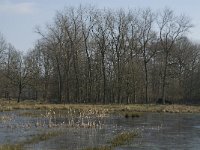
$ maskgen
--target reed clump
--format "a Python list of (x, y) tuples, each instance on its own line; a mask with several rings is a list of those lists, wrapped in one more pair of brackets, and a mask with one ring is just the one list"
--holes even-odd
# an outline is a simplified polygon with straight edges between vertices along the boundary
[(114, 150), (116, 147), (121, 146), (127, 144), (132, 140), (133, 140), (134, 137), (138, 136), (138, 132), (136, 131), (132, 131), (128, 132), (123, 132), (118, 134), (112, 139), (111, 140), (109, 143), (111, 144), (92, 148), (87, 148), (83, 150)]

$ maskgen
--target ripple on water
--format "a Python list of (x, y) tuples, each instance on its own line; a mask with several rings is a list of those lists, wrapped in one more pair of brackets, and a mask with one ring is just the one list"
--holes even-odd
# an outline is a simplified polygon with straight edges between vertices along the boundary
[(193, 127), (199, 129), (200, 129), (200, 125), (196, 125), (196, 126)]

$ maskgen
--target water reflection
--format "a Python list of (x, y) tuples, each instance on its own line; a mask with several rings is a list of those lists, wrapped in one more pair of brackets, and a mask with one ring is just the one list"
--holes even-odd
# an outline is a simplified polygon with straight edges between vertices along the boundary
[(48, 142), (40, 143), (39, 147), (53, 147), (61, 149), (66, 149), (67, 147), (70, 149), (81, 149), (88, 146), (93, 147), (98, 145), (105, 144), (115, 135), (120, 132), (135, 129), (139, 130), (141, 134), (140, 136), (136, 138), (128, 145), (116, 148), (118, 150), (129, 150), (133, 149), (144, 150), (154, 149), (152, 150), (160, 149), (165, 150), (190, 149), (195, 150), (199, 149), (200, 145), (200, 130), (194, 126), (200, 124), (200, 122), (198, 119), (200, 115), (198, 114), (170, 114), (148, 113), (150, 114), (145, 114), (141, 117), (132, 119), (132, 118), (127, 119), (117, 116), (112, 116), (111, 118), (105, 119), (105, 128), (100, 130), (90, 129), (91, 130), (82, 129), (74, 131), (68, 131), (67, 134), (58, 138)]
[(123, 131), (136, 130), (140, 131), (140, 135), (127, 145), (116, 148), (116, 150), (130, 150), (134, 149), (143, 150), (161, 150), (159, 149), (166, 150), (178, 150), (188, 149), (191, 150), (198, 150), (200, 146), (200, 119), (199, 121), (200, 114), (179, 114), (157, 113), (147, 113), (143, 114), (140, 118), (126, 118), (118, 116), (112, 116), (103, 120), (104, 128), (56, 128), (52, 129), (42, 128), (34, 128), (36, 127), (21, 129), (23, 128), (7, 128), (8, 125), (16, 126), (24, 123), (25, 122), (34, 123), (38, 118), (25, 117), (16, 115), (20, 112), (15, 112), (11, 112), (1, 113), (0, 115), (8, 115), (12, 116), (12, 120), (7, 122), (0, 122), (0, 144), (13, 143), (21, 141), (32, 135), (43, 131), (50, 130), (60, 130), (64, 133), (60, 136), (55, 137), (49, 140), (40, 142), (36, 144), (30, 145), (26, 145), (25, 149), (60, 149), (60, 150), (64, 149), (75, 150), (82, 149), (86, 147), (95, 147), (107, 144), (114, 136)]

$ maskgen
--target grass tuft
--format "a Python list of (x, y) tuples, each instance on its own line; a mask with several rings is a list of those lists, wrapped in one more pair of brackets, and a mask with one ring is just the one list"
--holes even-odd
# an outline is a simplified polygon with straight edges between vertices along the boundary
[(87, 148), (83, 150), (112, 150), (119, 146), (124, 145), (130, 142), (134, 137), (138, 136), (138, 133), (135, 131), (131, 131), (133, 132), (123, 132), (117, 135), (109, 142), (111, 144), (109, 145), (103, 146), (91, 148)]
[(32, 137), (28, 139), (17, 144), (8, 144), (0, 145), (0, 150), (23, 150), (24, 146), (29, 144), (33, 144), (43, 141), (45, 141), (53, 137), (60, 135), (60, 133), (58, 132), (49, 132), (47, 133), (46, 133), (35, 135)]
[(131, 141), (134, 137), (138, 135), (136, 132), (125, 132), (118, 134), (115, 138), (114, 136), (114, 140), (113, 138), (111, 142), (112, 147), (115, 147), (126, 144)]
[(0, 122), (6, 122), (11, 120), (12, 118), (11, 117), (6, 115), (2, 115), (1, 117), (0, 115)]
[(123, 114), (125, 118), (130, 118), (128, 117), (135, 118), (139, 118), (140, 116), (140, 114), (139, 113), (125, 112), (123, 113), (121, 114)]
[(83, 149), (86, 150), (110, 150), (114, 149), (110, 146), (101, 146), (99, 147), (89, 148)]
[(4, 145), (0, 145), (0, 150), (22, 150), (23, 148), (24, 147), (20, 144), (6, 144)]
[(27, 140), (22, 142), (22, 145), (25, 145), (37, 143), (43, 141), (45, 141), (53, 137), (60, 135), (60, 133), (58, 132), (50, 132), (46, 133), (35, 135), (29, 139), (27, 139)]

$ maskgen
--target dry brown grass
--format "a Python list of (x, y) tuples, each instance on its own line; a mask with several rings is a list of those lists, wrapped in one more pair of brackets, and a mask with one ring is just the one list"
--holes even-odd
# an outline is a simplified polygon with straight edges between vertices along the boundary
[(61, 110), (76, 109), (85, 111), (90, 109), (93, 110), (95, 109), (96, 110), (100, 112), (103, 111), (107, 113), (122, 112), (122, 111), (135, 112), (160, 112), (179, 113), (193, 113), (200, 112), (200, 106), (177, 105), (166, 105), (146, 104), (134, 104), (124, 105), (116, 104), (102, 105), (82, 104), (52, 104), (42, 103), (30, 101), (25, 101), (18, 103), (15, 101), (4, 101), (0, 100), (0, 111), (9, 111), (17, 109), (31, 109), (50, 110)]

